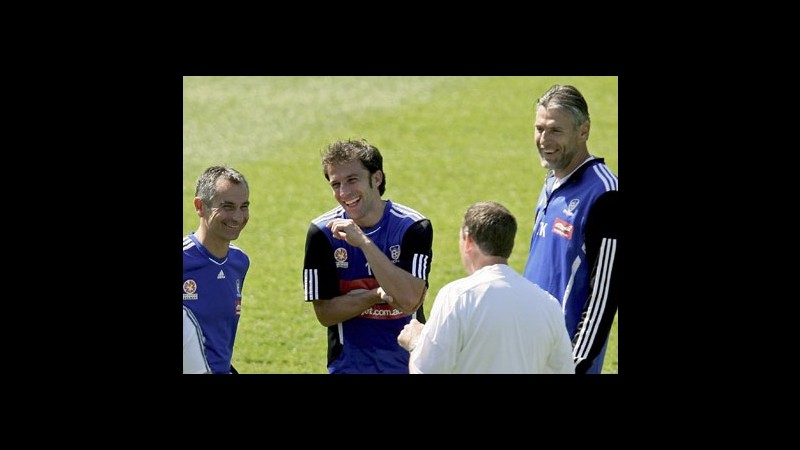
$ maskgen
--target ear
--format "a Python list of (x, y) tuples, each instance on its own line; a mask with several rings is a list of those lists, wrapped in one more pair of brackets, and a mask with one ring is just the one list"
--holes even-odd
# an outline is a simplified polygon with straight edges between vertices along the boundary
[(462, 229), (464, 243), (464, 248), (467, 252), (471, 251), (475, 243), (470, 233), (464, 233)]
[(203, 217), (203, 205), (202, 201), (199, 197), (195, 197), (193, 201), (196, 212), (198, 216)]
[(582, 141), (586, 142), (588, 140), (590, 132), (590, 121), (587, 120), (580, 126), (579, 131), (579, 135)]
[(375, 187), (379, 186), (383, 180), (383, 174), (382, 170), (376, 170), (376, 172), (372, 175), (373, 177), (373, 182)]

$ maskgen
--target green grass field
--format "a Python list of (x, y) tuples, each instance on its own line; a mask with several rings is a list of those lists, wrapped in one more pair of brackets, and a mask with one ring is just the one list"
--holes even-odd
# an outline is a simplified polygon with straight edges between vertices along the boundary
[[(509, 264), (519, 272), (523, 271), (531, 234), (534, 206), (546, 172), (541, 168), (533, 139), (534, 102), (554, 83), (575, 85), (586, 97), (592, 122), (589, 151), (603, 158), (618, 176), (618, 77), (447, 77), (443, 76), (397, 77), (183, 77), (183, 233), (197, 229), (198, 220), (192, 205), (196, 179), (207, 166), (220, 164), (233, 166), (245, 175), (250, 186), (250, 222), (235, 243), (251, 256), (251, 266), (243, 288), (242, 311), (232, 363), (242, 374), (326, 374), (327, 330), (316, 321), (312, 305), (303, 301), (302, 268), (306, 230), (312, 218), (336, 205), (319, 163), (320, 152), (335, 139), (365, 138), (382, 151), (387, 184), (384, 198), (408, 205), (426, 215), (434, 227), (433, 260), (425, 311), (428, 316), (437, 292), (444, 284), (466, 275), (458, 254), (458, 229), (466, 207), (475, 201), (494, 200), (506, 205), (518, 219), (519, 229)], [(602, 373), (618, 373), (618, 340), (615, 320)]]

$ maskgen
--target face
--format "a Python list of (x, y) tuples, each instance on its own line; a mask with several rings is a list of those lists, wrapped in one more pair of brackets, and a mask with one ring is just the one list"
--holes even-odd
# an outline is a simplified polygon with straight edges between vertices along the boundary
[(556, 176), (560, 178), (570, 173), (587, 156), (586, 143), (588, 136), (589, 126), (588, 122), (579, 127), (575, 127), (568, 112), (560, 108), (547, 108), (539, 107), (536, 114), (535, 127), (535, 142), (540, 156), (542, 168), (551, 169), (555, 171)]
[(249, 193), (244, 184), (235, 184), (220, 178), (217, 182), (217, 194), (212, 198), (210, 207), (203, 204), (202, 217), (207, 229), (206, 238), (218, 242), (222, 242), (226, 244), (230, 241), (237, 239), (249, 220)]
[(378, 222), (382, 214), (382, 202), (378, 188), (382, 178), (382, 172), (378, 171), (371, 175), (358, 159), (343, 164), (328, 166), (327, 171), (330, 185), (337, 202), (344, 207), (349, 216), (360, 226), (371, 226)]

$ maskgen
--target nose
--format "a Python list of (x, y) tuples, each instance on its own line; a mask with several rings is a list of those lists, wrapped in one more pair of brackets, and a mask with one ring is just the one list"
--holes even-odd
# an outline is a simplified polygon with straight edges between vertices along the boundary
[(232, 217), (235, 221), (239, 222), (243, 222), (247, 220), (248, 214), (246, 210), (240, 209), (236, 209), (233, 213)]
[(337, 195), (340, 197), (344, 197), (350, 190), (346, 183), (342, 183), (337, 191)]

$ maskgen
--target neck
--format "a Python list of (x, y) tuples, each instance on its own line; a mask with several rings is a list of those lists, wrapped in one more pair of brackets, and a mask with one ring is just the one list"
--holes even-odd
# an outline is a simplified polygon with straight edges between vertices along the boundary
[(554, 169), (554, 174), (557, 179), (561, 179), (569, 175), (592, 156), (586, 151), (582, 151), (580, 155), (573, 159), (573, 161), (567, 166), (564, 169), (556, 171)]
[(364, 217), (356, 222), (360, 227), (365, 228), (371, 227), (379, 223), (384, 213), (386, 206), (386, 200), (381, 199), (377, 207), (374, 212)]
[(229, 247), (229, 241), (215, 239), (207, 233), (205, 229), (201, 228), (194, 233), (200, 243), (215, 257), (221, 259), (227, 255)]
[(495, 256), (490, 256), (480, 255), (482, 256), (473, 259), (470, 264), (471, 268), (469, 272), (470, 275), (475, 272), (485, 267), (493, 265), (502, 264), (508, 265), (508, 260), (509, 259)]

